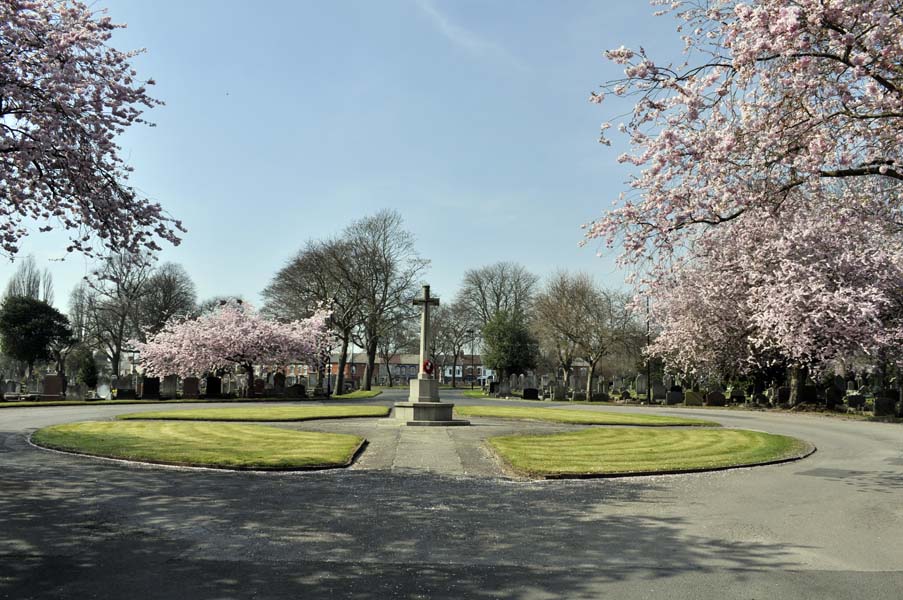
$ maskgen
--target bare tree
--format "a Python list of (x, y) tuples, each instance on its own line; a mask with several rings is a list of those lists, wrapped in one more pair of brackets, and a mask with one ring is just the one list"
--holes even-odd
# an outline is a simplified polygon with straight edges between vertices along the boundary
[(139, 307), (146, 283), (153, 271), (149, 257), (128, 253), (109, 255), (90, 278), (86, 278), (88, 292), (86, 296), (88, 329), (95, 345), (104, 351), (111, 363), (112, 375), (117, 377), (120, 373), (120, 365), (123, 351), (127, 349), (128, 340), (136, 336), (139, 330)]
[(523, 316), (528, 312), (538, 278), (521, 265), (509, 262), (499, 262), (492, 265), (466, 271), (464, 277), (461, 290), (458, 297), (471, 313), (473, 318), (481, 327), (488, 323), (497, 312), (504, 311)]
[(45, 268), (42, 272), (37, 266), (36, 261), (33, 255), (28, 255), (20, 261), (16, 270), (7, 284), (4, 297), (21, 296), (43, 301), (52, 306), (54, 298), (54, 291), (51, 273)]
[(459, 358), (464, 356), (466, 346), (470, 341), (476, 327), (473, 320), (471, 311), (462, 300), (458, 299), (449, 305), (440, 305), (433, 318), (434, 346), (438, 354), (442, 356), (443, 363), (447, 364), (450, 358), (452, 369), (452, 386), (456, 388), (457, 378), (456, 372)]
[[(417, 332), (415, 328), (416, 318), (416, 311), (410, 310), (405, 310), (395, 314), (393, 318), (384, 319), (382, 331), (380, 332), (378, 344), (378, 353), (388, 376), (388, 384), (391, 388), (394, 383), (391, 368), (391, 359), (400, 353), (411, 352), (417, 345)], [(415, 307), (410, 305), (411, 309)]]
[(577, 309), (572, 295), (574, 282), (568, 273), (561, 271), (552, 276), (542, 291), (536, 296), (533, 306), (532, 325), (540, 344), (541, 354), (550, 358), (556, 369), (560, 369), (564, 376), (563, 386), (569, 388), (573, 365), (578, 351), (576, 336), (571, 334), (571, 317)]
[(147, 335), (157, 333), (168, 320), (176, 316), (186, 316), (195, 312), (197, 297), (194, 283), (186, 271), (181, 265), (173, 263), (164, 263), (157, 268), (147, 280), (139, 305), (139, 327), (138, 336), (140, 341), (145, 341)]
[(536, 305), (536, 320), (542, 322), (541, 327), (562, 347), (562, 357), (580, 358), (587, 363), (588, 373), (586, 384), (587, 400), (591, 397), (593, 382), (602, 358), (634, 350), (642, 338), (640, 327), (629, 309), (629, 297), (626, 293), (599, 288), (588, 275), (580, 273), (572, 275), (562, 271), (554, 276), (543, 293), (538, 297)]
[(419, 257), (415, 247), (414, 236), (403, 228), (403, 219), (397, 211), (383, 210), (374, 215), (355, 221), (346, 229), (345, 236), (349, 242), (353, 258), (351, 262), (356, 270), (353, 279), (361, 295), (361, 323), (356, 332), (356, 339), (365, 351), (367, 358), (363, 388), (370, 390), (380, 334), (385, 328), (384, 320), (410, 303), (416, 293), (418, 280), (429, 265), (429, 261)]
[(323, 241), (310, 241), (278, 271), (262, 294), (265, 301), (262, 312), (280, 320), (295, 320), (309, 317), (319, 305), (327, 306), (331, 310), (330, 325), (334, 330), (340, 343), (336, 390), (343, 390), (348, 351), (354, 329), (361, 323), (362, 294), (356, 279), (360, 273), (353, 262), (357, 255), (347, 239), (336, 238)]

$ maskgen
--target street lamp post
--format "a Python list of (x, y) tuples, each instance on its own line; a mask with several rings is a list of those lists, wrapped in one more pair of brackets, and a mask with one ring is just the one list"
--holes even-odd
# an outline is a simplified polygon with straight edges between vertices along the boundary
[(475, 333), (473, 329), (469, 329), (465, 332), (470, 335), (471, 339), (471, 390), (475, 389), (474, 388), (475, 369), (474, 342)]

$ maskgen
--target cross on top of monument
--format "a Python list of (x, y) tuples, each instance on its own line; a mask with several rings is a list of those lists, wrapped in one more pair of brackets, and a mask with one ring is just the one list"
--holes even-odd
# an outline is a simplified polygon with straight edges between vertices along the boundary
[(422, 297), (413, 299), (413, 305), (421, 305), (423, 309), (421, 320), (420, 361), (419, 378), (424, 379), (432, 376), (424, 371), (424, 366), (427, 359), (429, 341), (431, 334), (429, 314), (430, 310), (430, 306), (439, 306), (439, 299), (430, 296), (430, 285), (422, 285)]

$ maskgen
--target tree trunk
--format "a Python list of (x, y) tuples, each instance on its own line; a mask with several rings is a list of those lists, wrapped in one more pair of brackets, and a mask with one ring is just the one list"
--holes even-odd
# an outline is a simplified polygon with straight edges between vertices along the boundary
[(347, 363), (347, 354), (350, 336), (350, 330), (346, 330), (343, 335), (339, 357), (338, 368), (336, 379), (335, 388), (337, 394), (342, 394), (344, 390), (345, 371)]
[(592, 386), (594, 378), (595, 372), (595, 363), (591, 363), (587, 369), (586, 394), (586, 400), (589, 401), (592, 399)]
[(453, 361), (452, 376), (452, 387), (456, 389), (456, 375), (457, 359), (457, 355), (455, 355), (455, 357)]
[(371, 390), (374, 368), (376, 361), (376, 357), (378, 345), (378, 338), (375, 336), (368, 340), (366, 351), (367, 355), (367, 362), (365, 370), (364, 386), (363, 390)]
[(253, 365), (248, 365), (246, 364), (241, 367), (246, 371), (247, 381), (247, 387), (246, 398), (253, 398), (255, 394), (254, 389), (254, 383), (255, 381)]
[(803, 390), (808, 374), (807, 368), (799, 366), (794, 366), (791, 368), (790, 387), (790, 397), (789, 401), (791, 406), (796, 406), (801, 403), (803, 395)]
[(119, 377), (119, 372), (121, 355), (118, 350), (112, 353), (111, 360), (111, 365), (112, 375), (117, 378)]

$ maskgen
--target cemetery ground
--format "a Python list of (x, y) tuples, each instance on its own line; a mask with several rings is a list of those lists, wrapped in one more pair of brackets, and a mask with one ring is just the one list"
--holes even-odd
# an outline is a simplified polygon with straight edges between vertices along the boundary
[[(903, 488), (903, 428), (897, 425), (742, 411), (605, 406), (605, 412), (707, 419), (723, 426), (795, 437), (812, 443), (820, 450), (804, 460), (777, 465), (706, 473), (612, 479), (538, 481), (509, 478), (482, 440), (517, 433), (545, 434), (592, 430), (588, 426), (471, 417), (472, 427), (430, 428), (379, 426), (373, 418), (272, 424), (286, 431), (344, 433), (368, 438), (369, 447), (348, 469), (313, 472), (241, 473), (135, 465), (50, 452), (29, 446), (28, 434), (45, 426), (158, 410), (155, 406), (96, 405), (9, 409), (0, 413), (0, 598), (130, 597), (135, 598), (289, 598), (306, 597), (413, 598), (419, 597), (616, 598), (898, 598), (903, 582), (903, 512), (897, 499)], [(536, 402), (469, 399), (457, 392), (443, 392), (443, 398), (459, 405), (536, 406)], [(384, 407), (402, 398), (403, 392), (390, 390), (364, 404)], [(571, 405), (560, 407), (595, 413), (599, 407)]]

